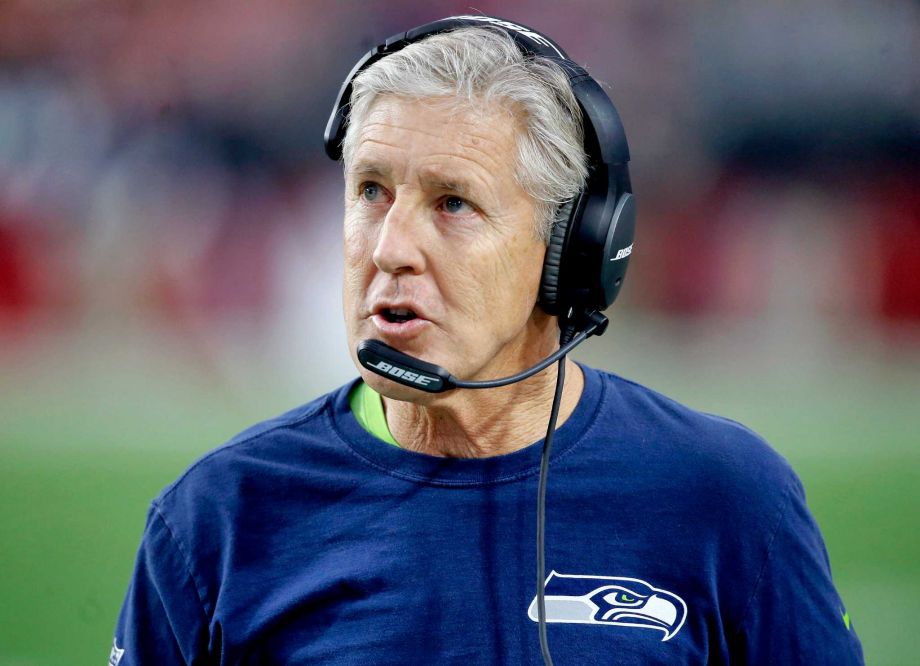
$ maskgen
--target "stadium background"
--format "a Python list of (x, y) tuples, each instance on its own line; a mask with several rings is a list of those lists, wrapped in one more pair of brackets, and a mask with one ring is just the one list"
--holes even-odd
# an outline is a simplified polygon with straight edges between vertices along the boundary
[[(320, 154), (322, 127), (338, 86), (355, 59), (381, 37), (442, 16), (470, 11), (467, 2), (407, 2), (8, 0), (0, 5), (0, 665), (100, 664), (105, 660), (149, 501), (195, 458), (249, 424), (310, 399), (352, 377), (340, 314), (340, 171)], [(606, 336), (588, 343), (575, 357), (640, 381), (702, 409), (732, 416), (764, 434), (798, 469), (828, 543), (835, 579), (872, 664), (916, 664), (920, 599), (920, 191), (918, 174), (920, 9), (912, 2), (677, 3), (646, 1), (544, 3), (482, 0), (473, 7), (546, 30), (608, 86), (628, 129), (641, 216), (630, 276)]]

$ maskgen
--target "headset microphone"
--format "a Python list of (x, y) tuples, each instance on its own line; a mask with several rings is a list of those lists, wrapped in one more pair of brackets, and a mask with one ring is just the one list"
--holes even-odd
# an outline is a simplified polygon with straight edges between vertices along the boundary
[(527, 379), (562, 358), (591, 335), (600, 335), (607, 329), (608, 319), (596, 311), (587, 315), (587, 325), (576, 335), (552, 354), (533, 366), (517, 374), (499, 379), (479, 381), (466, 381), (457, 379), (442, 367), (411, 356), (393, 348), (378, 340), (373, 339), (362, 341), (357, 348), (357, 357), (363, 367), (384, 377), (407, 386), (431, 393), (439, 393), (457, 388), (468, 389), (485, 389), (501, 387)]

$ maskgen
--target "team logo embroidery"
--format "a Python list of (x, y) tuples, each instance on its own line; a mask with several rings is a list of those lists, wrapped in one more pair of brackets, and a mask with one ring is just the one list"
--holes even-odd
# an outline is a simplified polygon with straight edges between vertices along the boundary
[[(611, 625), (652, 629), (663, 631), (662, 641), (667, 641), (676, 635), (681, 628), (686, 617), (686, 604), (680, 597), (671, 592), (657, 588), (644, 581), (633, 578), (560, 574), (552, 571), (547, 578), (544, 587), (546, 615), (547, 622)], [(536, 596), (528, 608), (528, 615), (532, 621), (538, 621)]]

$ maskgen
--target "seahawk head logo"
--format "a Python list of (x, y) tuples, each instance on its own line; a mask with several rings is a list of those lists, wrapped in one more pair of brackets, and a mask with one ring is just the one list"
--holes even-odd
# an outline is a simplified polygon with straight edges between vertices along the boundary
[[(686, 604), (679, 596), (665, 590), (653, 587), (647, 582), (633, 578), (559, 574), (554, 571), (546, 578), (545, 589), (546, 622), (602, 624), (655, 629), (663, 632), (663, 641), (669, 640), (681, 629), (686, 616)], [(538, 620), (536, 596), (528, 608), (528, 616), (534, 621)]]

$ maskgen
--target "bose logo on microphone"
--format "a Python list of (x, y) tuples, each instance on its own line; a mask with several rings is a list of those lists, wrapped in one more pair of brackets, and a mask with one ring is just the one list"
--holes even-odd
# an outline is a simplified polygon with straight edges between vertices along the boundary
[(372, 367), (384, 373), (421, 386), (427, 386), (433, 382), (437, 381), (437, 379), (400, 368), (392, 365), (383, 361), (379, 361), (375, 364), (368, 363), (368, 367)]
[(629, 257), (632, 251), (633, 246), (632, 244), (627, 247), (621, 249), (617, 252), (616, 256), (610, 259), (610, 261), (614, 261)]

